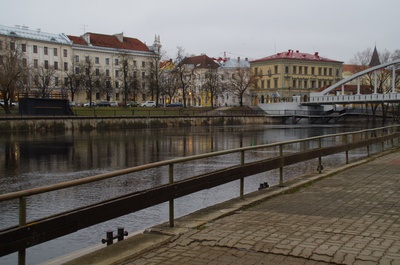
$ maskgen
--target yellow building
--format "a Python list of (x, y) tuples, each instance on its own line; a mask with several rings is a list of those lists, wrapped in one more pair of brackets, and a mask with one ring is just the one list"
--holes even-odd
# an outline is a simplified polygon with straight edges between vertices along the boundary
[(303, 99), (309, 97), (309, 94), (322, 87), (329, 86), (342, 79), (342, 66), (343, 62), (321, 57), (316, 51), (314, 54), (302, 53), (298, 51), (288, 50), (289, 51), (279, 53), (263, 58), (255, 60), (250, 62), (252, 73), (256, 74), (258, 78), (257, 86), (251, 89), (250, 93), (253, 106), (259, 103), (266, 103), (290, 100), (293, 95), (300, 95)]

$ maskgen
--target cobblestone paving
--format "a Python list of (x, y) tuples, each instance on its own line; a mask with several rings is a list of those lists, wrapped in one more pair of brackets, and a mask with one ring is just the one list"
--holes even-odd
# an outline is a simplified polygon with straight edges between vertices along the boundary
[(310, 186), (290, 194), (280, 195), (248, 209), (218, 220), (205, 226), (176, 237), (169, 243), (124, 263), (125, 265), (142, 264), (217, 264), (221, 265), (236, 264), (244, 265), (263, 264), (400, 264), (400, 153), (393, 153), (316, 182)]

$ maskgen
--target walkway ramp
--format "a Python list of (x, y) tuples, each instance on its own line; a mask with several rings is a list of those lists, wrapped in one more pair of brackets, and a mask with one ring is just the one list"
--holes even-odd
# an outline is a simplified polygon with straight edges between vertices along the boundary
[(300, 177), (287, 183), (284, 188), (274, 187), (264, 189), (246, 196), (244, 200), (236, 199), (178, 219), (174, 228), (170, 228), (165, 224), (151, 228), (147, 232), (102, 249), (67, 264), (184, 264), (362, 264), (400, 264), (400, 166), (400, 151), (396, 150), (377, 157), (364, 160), (340, 168), (324, 170), (325, 174), (316, 174)]

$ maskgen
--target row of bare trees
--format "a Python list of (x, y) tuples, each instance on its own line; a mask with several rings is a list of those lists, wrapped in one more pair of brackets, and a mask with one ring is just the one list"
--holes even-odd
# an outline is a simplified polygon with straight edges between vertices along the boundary
[(252, 86), (256, 85), (256, 78), (251, 73), (250, 68), (243, 68), (239, 67), (228, 73), (224, 73), (215, 68), (208, 69), (203, 77), (204, 81), (199, 91), (194, 89), (196, 80), (193, 69), (182, 63), (185, 58), (184, 51), (180, 46), (173, 62), (174, 67), (168, 70), (160, 69), (160, 56), (154, 56), (146, 62), (146, 68), (139, 71), (133, 58), (130, 54), (122, 52), (116, 56), (121, 65), (112, 79), (109, 71), (95, 66), (94, 58), (87, 56), (81, 61), (76, 60), (72, 55), (71, 60), (67, 65), (59, 66), (56, 62), (53, 66), (46, 61), (41, 65), (35, 60), (31, 66), (21, 49), (21, 43), (16, 39), (8, 39), (0, 43), (0, 91), (4, 101), (3, 107), (6, 113), (10, 113), (10, 104), (17, 93), (31, 93), (33, 89), (42, 98), (48, 97), (56, 88), (69, 96), (70, 100), (74, 101), (76, 94), (82, 92), (86, 93), (90, 106), (93, 101), (93, 95), (98, 93), (109, 101), (116, 87), (123, 97), (124, 105), (130, 100), (136, 101), (139, 95), (145, 95), (146, 98), (150, 97), (153, 101), (160, 102), (161, 97), (168, 98), (171, 103), (173, 98), (181, 97), (185, 108), (187, 104), (188, 90), (192, 93), (202, 92), (208, 95), (213, 106), (216, 98), (224, 93), (228, 92), (236, 96), (242, 106), (244, 93)]

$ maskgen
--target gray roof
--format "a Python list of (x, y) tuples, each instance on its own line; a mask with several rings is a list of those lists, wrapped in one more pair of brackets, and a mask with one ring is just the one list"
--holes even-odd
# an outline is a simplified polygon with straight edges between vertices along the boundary
[(42, 41), (51, 42), (70, 45), (72, 44), (68, 38), (63, 34), (57, 34), (42, 32), (40, 29), (36, 30), (31, 30), (27, 27), (25, 26), (19, 27), (21, 26), (10, 27), (2, 25), (0, 25), (0, 35), (3, 35), (11, 37), (21, 38)]
[(228, 58), (225, 62), (221, 62), (220, 64), (222, 68), (238, 68), (236, 67), (245, 68), (250, 67), (250, 64), (248, 60), (243, 59), (237, 60), (239, 59), (234, 59)]

